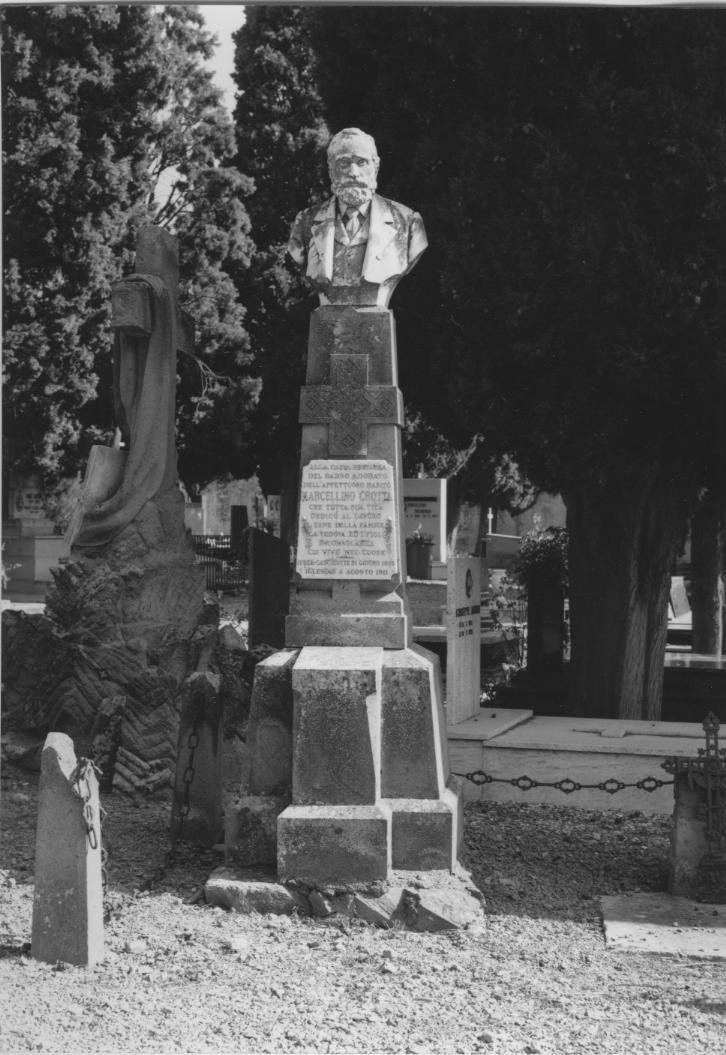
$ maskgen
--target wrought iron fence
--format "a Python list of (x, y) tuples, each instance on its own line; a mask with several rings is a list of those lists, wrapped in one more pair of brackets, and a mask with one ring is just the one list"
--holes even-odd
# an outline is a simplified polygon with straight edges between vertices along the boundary
[(668, 757), (663, 764), (663, 768), (676, 777), (685, 776), (691, 789), (699, 788), (703, 799), (700, 810), (706, 822), (707, 864), (716, 869), (726, 869), (726, 747), (720, 747), (719, 736), (720, 722), (718, 717), (712, 710), (702, 722), (705, 735), (705, 747), (699, 748), (697, 758)]
[(191, 535), (195, 554), (195, 563), (205, 568), (207, 589), (222, 592), (234, 592), (247, 585), (249, 576), (248, 542), (246, 536), (236, 537), (223, 535)]

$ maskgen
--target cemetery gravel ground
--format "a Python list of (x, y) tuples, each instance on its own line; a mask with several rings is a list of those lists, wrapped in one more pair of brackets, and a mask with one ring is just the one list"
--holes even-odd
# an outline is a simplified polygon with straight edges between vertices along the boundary
[(355, 921), (238, 915), (186, 902), (221, 859), (217, 853), (181, 849), (177, 864), (146, 894), (139, 890), (164, 861), (169, 805), (152, 801), (133, 803), (117, 794), (104, 796), (112, 918), (106, 930), (106, 959), (92, 970), (39, 963), (29, 958), (37, 777), (8, 763), (3, 770), (3, 835), (0, 877), (0, 1052), (491, 1052), (495, 1055), (592, 1055), (717, 1055), (726, 1038), (726, 964), (685, 959), (616, 953), (605, 950), (597, 898), (604, 893), (665, 889), (669, 819), (538, 806), (479, 805), (467, 807), (465, 861), (487, 898), (487, 912), (481, 933), (453, 932), (434, 935), (377, 930)]

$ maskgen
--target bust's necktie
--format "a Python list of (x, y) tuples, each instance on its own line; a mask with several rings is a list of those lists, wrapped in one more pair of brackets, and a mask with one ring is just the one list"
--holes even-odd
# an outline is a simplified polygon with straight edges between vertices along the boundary
[(345, 221), (344, 220), (346, 231), (350, 240), (352, 240), (359, 231), (361, 224), (361, 218), (358, 209), (351, 207), (346, 210)]

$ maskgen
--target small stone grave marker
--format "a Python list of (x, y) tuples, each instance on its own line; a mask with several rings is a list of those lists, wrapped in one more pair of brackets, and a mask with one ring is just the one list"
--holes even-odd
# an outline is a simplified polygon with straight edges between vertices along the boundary
[(480, 606), (481, 590), (481, 559), (477, 556), (453, 555), (449, 557), (447, 587), (447, 651), (446, 700), (447, 720), (449, 725), (454, 725), (478, 714), (480, 707), (480, 659), (481, 637)]
[(53, 963), (61, 961), (77, 965), (91, 966), (102, 960), (104, 951), (100, 811), (98, 785), (93, 767), (84, 760), (77, 761), (72, 741), (64, 733), (52, 732), (47, 736), (42, 753), (36, 841), (35, 874), (31, 952), (34, 959)]
[(446, 506), (447, 480), (442, 478), (404, 478), (403, 483), (404, 515), (404, 532), (406, 537), (410, 537), (420, 527), (423, 534), (431, 537), (433, 541), (432, 562), (445, 562), (447, 557)]

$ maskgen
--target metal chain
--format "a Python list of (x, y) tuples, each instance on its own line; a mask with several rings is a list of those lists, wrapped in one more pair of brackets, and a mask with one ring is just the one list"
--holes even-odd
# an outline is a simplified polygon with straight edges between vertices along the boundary
[(111, 912), (107, 897), (108, 889), (108, 877), (107, 873), (108, 857), (107, 849), (103, 844), (102, 830), (106, 812), (101, 805), (99, 799), (98, 814), (98, 834), (96, 831), (91, 789), (88, 778), (89, 772), (94, 772), (99, 782), (102, 775), (101, 771), (91, 758), (80, 757), (73, 777), (77, 791), (83, 802), (83, 817), (86, 828), (87, 841), (92, 850), (100, 849), (102, 888), (102, 898), (104, 918), (104, 922), (108, 922)]
[(191, 786), (195, 778), (194, 760), (195, 752), (199, 742), (199, 734), (196, 720), (187, 740), (187, 747), (189, 752), (187, 765), (183, 774), (184, 793), (178, 816), (177, 829), (173, 838), (177, 844), (182, 838), (183, 827), (191, 808), (190, 799)]
[(182, 840), (184, 824), (191, 808), (190, 796), (191, 786), (195, 778), (194, 759), (196, 749), (199, 743), (199, 732), (195, 713), (195, 720), (187, 741), (188, 757), (187, 764), (182, 777), (184, 787), (182, 800), (175, 825), (172, 831), (170, 845), (161, 864), (143, 885), (142, 889), (147, 891), (152, 889), (166, 874), (169, 869), (174, 865), (179, 844)]
[(608, 794), (612, 795), (627, 788), (635, 788), (651, 793), (660, 788), (675, 783), (669, 780), (664, 781), (654, 777), (648, 776), (636, 782), (628, 783), (612, 778), (593, 784), (580, 783), (568, 777), (555, 782), (538, 781), (525, 775), (515, 778), (494, 777), (481, 770), (476, 770), (466, 774), (456, 773), (452, 774), (479, 786), (496, 782), (508, 784), (522, 791), (528, 791), (534, 788), (552, 788), (569, 795), (580, 790), (591, 789), (604, 791)]

